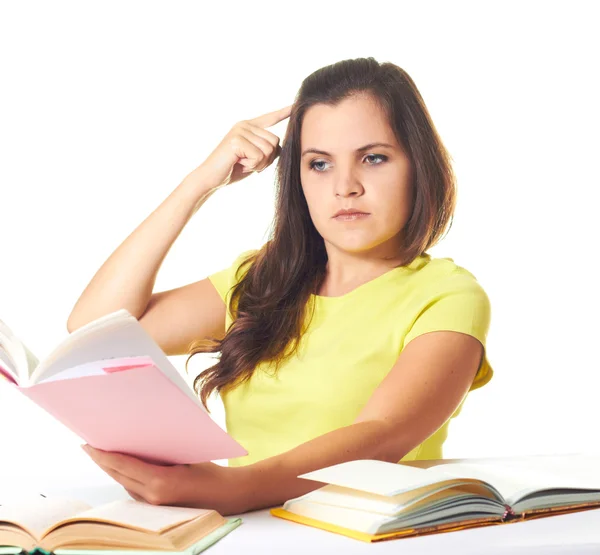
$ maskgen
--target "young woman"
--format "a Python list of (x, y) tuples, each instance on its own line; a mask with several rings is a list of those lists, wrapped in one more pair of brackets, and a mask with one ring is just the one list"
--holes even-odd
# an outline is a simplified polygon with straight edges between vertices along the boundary
[[(228, 432), (250, 452), (248, 456), (230, 460), (227, 467), (213, 464), (158, 466), (125, 455), (86, 448), (93, 460), (135, 498), (149, 503), (213, 508), (226, 515), (278, 505), (323, 485), (297, 478), (299, 474), (352, 459), (406, 460), (440, 458), (450, 419), (458, 414), (468, 392), (487, 383), (493, 374), (484, 349), (491, 316), (489, 298), (474, 276), (448, 258), (433, 258), (425, 251), (439, 241), (452, 218), (456, 200), (455, 181), (448, 154), (437, 133), (422, 98), (410, 76), (396, 65), (365, 58), (341, 61), (318, 70), (304, 80), (293, 105), (234, 125), (217, 147), (110, 256), (85, 289), (69, 317), (69, 331), (118, 308), (128, 308), (168, 355), (220, 352), (219, 362), (201, 373), (194, 383), (204, 405), (211, 392), (218, 391), (224, 403)], [(190, 218), (215, 191), (269, 166), (278, 156), (275, 228), (263, 248), (241, 253), (230, 267), (181, 288), (153, 293), (155, 279), (164, 257)], [(267, 128), (290, 117), (283, 144)]]

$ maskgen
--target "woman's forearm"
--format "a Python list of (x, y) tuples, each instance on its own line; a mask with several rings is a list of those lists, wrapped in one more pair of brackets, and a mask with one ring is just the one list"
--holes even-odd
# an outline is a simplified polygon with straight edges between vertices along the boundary
[(246, 511), (282, 505), (286, 500), (303, 495), (326, 484), (296, 477), (301, 474), (351, 460), (372, 459), (397, 462), (410, 450), (407, 445), (404, 449), (388, 425), (377, 421), (364, 421), (340, 428), (304, 443), (289, 451), (249, 465), (230, 469), (243, 476), (243, 482), (246, 486), (244, 507)]
[(190, 173), (152, 213), (123, 241), (98, 270), (77, 301), (68, 319), (67, 327), (70, 332), (99, 317), (124, 307), (137, 318), (141, 317), (146, 309), (152, 293), (158, 271), (167, 253), (191, 217), (217, 188), (215, 184), (207, 182), (202, 174), (202, 166)]

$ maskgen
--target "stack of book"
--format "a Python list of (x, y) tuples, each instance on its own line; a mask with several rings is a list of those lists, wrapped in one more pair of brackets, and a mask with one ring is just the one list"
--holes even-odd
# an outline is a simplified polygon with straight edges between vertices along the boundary
[(501, 524), (600, 507), (600, 456), (592, 454), (541, 456), (456, 462), (444, 460), (397, 464), (375, 460), (355, 460), (303, 474), (298, 477), (328, 484), (307, 494), (287, 501), (282, 507), (270, 509), (274, 516), (370, 542)]

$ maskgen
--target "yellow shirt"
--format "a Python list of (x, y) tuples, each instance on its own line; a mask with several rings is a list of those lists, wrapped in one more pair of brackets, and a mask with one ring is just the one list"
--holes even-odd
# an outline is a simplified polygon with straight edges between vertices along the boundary
[[(310, 296), (315, 305), (314, 317), (301, 341), (299, 351), (281, 365), (276, 378), (272, 374), (273, 364), (259, 364), (250, 380), (223, 394), (227, 432), (249, 451), (247, 456), (229, 459), (229, 466), (243, 466), (279, 454), (335, 429), (352, 424), (376, 388), (391, 369), (406, 345), (418, 335), (437, 330), (452, 330), (475, 336), (485, 348), (491, 313), (489, 298), (474, 276), (449, 258), (434, 258), (424, 253), (407, 266), (395, 268), (341, 296), (336, 297)], [(443, 458), (442, 447), (447, 435), (450, 418), (441, 428), (401, 459), (404, 460)], [(230, 267), (207, 276), (228, 305), (235, 271), (247, 255), (257, 251), (249, 250), (240, 254)], [(470, 391), (483, 386), (492, 378), (493, 372), (485, 353)], [(231, 314), (227, 310), (226, 329), (232, 324)], [(463, 401), (451, 418), (459, 414)]]

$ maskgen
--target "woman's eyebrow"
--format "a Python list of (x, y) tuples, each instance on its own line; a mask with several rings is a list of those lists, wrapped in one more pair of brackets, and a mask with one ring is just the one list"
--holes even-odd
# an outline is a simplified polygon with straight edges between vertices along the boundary
[[(362, 152), (371, 149), (375, 147), (382, 147), (395, 148), (391, 144), (379, 142), (374, 143), (370, 143), (361, 147), (356, 149), (356, 152)], [(331, 156), (331, 154), (325, 151), (319, 150), (314, 148), (310, 148), (305, 150), (302, 154), (301, 157), (307, 154), (312, 153), (328, 156)]]

